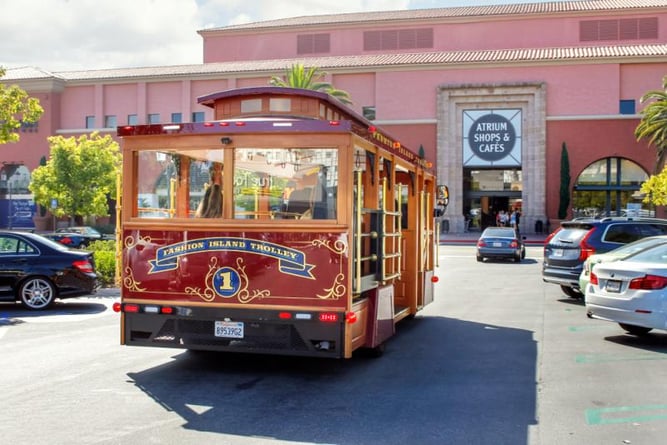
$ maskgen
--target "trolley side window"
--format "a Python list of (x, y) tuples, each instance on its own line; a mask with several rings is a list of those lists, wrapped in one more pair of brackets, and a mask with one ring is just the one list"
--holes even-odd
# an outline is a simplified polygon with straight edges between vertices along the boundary
[(336, 193), (338, 182), (338, 150), (333, 148), (303, 148), (281, 149), (249, 148), (235, 148), (234, 183), (234, 219), (336, 219)]

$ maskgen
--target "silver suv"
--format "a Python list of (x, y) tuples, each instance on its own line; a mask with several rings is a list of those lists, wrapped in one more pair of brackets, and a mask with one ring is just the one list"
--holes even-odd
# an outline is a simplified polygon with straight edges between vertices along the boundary
[(667, 235), (667, 220), (650, 218), (616, 217), (606, 217), (599, 219), (585, 218), (562, 222), (560, 227), (550, 234), (545, 241), (543, 267), (542, 275), (545, 282), (556, 284), (560, 285), (563, 292), (571, 298), (583, 298), (583, 292), (579, 287), (579, 279), (585, 259), (592, 254), (607, 252), (628, 243), (648, 236), (661, 235)]

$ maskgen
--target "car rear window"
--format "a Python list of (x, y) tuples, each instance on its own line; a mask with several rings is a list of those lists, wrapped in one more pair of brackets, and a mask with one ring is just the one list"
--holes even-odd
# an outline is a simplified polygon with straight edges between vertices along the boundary
[(662, 264), (667, 264), (667, 244), (662, 244), (638, 253), (637, 254), (626, 259), (626, 261), (633, 262), (648, 262)]
[(563, 229), (556, 233), (554, 237), (550, 242), (560, 242), (576, 244), (585, 236), (589, 229), (580, 227), (574, 228), (563, 227)]

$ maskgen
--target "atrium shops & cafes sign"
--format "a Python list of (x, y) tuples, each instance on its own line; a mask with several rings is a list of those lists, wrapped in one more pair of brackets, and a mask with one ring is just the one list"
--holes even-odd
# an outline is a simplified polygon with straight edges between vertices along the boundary
[(521, 167), (521, 121), (522, 111), (518, 109), (486, 109), (482, 110), (463, 110), (463, 167)]

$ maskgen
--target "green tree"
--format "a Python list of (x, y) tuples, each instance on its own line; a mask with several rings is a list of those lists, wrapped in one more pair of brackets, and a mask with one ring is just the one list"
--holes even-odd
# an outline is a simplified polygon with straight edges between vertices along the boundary
[[(29, 97), (26, 91), (15, 85), (8, 86), (0, 82), (0, 144), (19, 141), (20, 137), (17, 131), (23, 123), (31, 124), (37, 122), (43, 113), (43, 109), (40, 105), (38, 99)], [(5, 70), (0, 66), (0, 80), (5, 74)]]
[(648, 180), (641, 185), (640, 192), (644, 194), (643, 202), (656, 205), (667, 205), (667, 168), (662, 170), (663, 171), (656, 175), (651, 175)]
[(635, 135), (638, 141), (642, 139), (647, 139), (649, 143), (654, 145), (657, 151), (657, 162), (655, 172), (661, 171), (664, 166), (667, 153), (667, 75), (663, 79), (663, 90), (655, 90), (649, 91), (641, 97), (640, 103), (648, 103), (640, 113), (641, 119), (635, 130)]
[(561, 154), (560, 177), (560, 196), (558, 214), (558, 219), (565, 219), (567, 216), (567, 212), (570, 202), (570, 175), (569, 158), (566, 143), (563, 141)]
[(352, 102), (348, 92), (336, 89), (333, 85), (327, 82), (320, 81), (327, 73), (321, 71), (316, 67), (306, 67), (302, 64), (296, 63), (286, 70), (284, 77), (274, 76), (270, 79), (269, 83), (274, 86), (306, 89), (324, 92), (336, 98), (343, 103), (351, 106)]
[(32, 174), (32, 180), (29, 188), (33, 194), (35, 202), (40, 205), (48, 206), (53, 198), (57, 200), (57, 207), (51, 211), (58, 217), (68, 216), (78, 224), (82, 224), (84, 216), (108, 216), (108, 196), (116, 191), (117, 174), (120, 168), (121, 157), (118, 144), (108, 135), (102, 137), (96, 132), (89, 135), (83, 135), (78, 138), (57, 136), (49, 137), (50, 151), (50, 158), (44, 166), (37, 167)]

